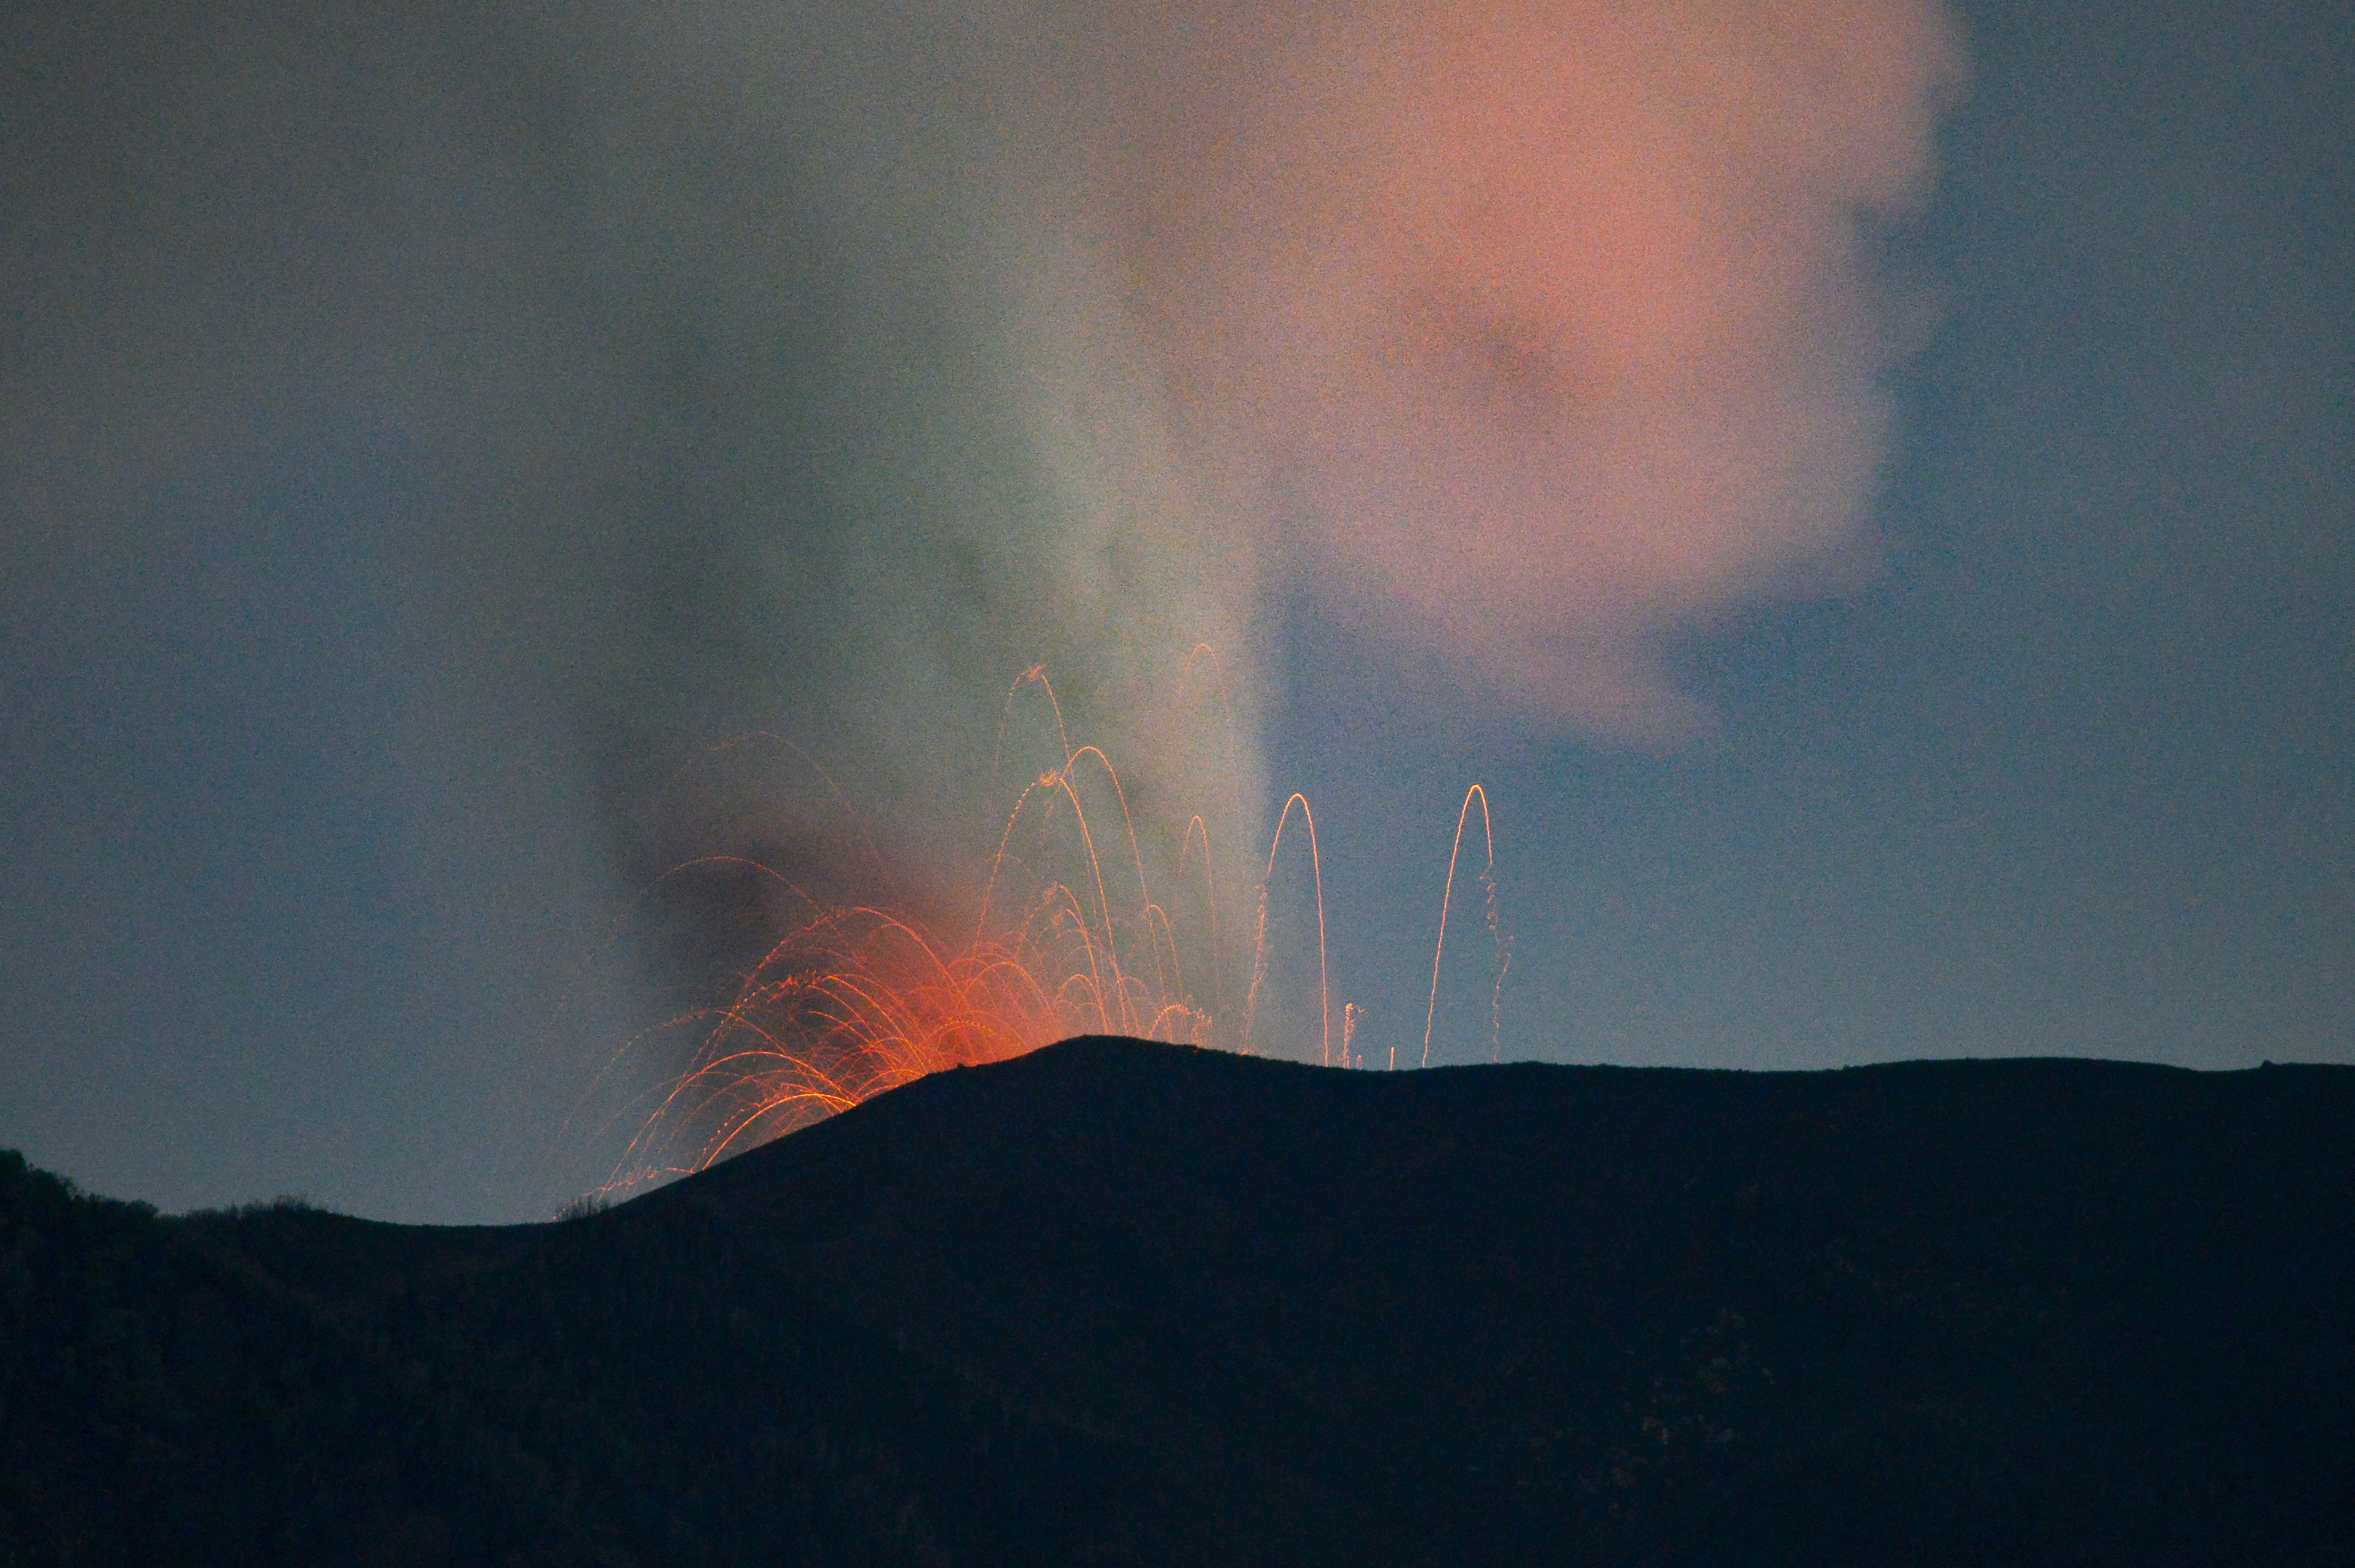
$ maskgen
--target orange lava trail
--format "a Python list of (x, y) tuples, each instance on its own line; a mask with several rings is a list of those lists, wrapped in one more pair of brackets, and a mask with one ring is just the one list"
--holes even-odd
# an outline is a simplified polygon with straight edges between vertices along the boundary
[(1104, 930), (1106, 960), (1111, 965), (1115, 993), (1120, 998), (1124, 1031), (1134, 1034), (1135, 1030), (1096, 842), (1075, 789), (1069, 781), (1070, 771), (1082, 756), (1092, 756), (1104, 771), (1118, 801), (1124, 827), (1131, 846), (1140, 898), (1147, 911), (1156, 907), (1151, 903), (1137, 837), (1123, 785), (1109, 759), (1092, 743), (1071, 754), (1061, 773), (1063, 792), (1070, 797), (1095, 888), (1098, 914)]
[(1319, 1064), (1331, 1066), (1330, 993), (1321, 867), (1313, 812), (1304, 795), (1295, 791), (1285, 802), (1271, 845), (1266, 877), (1263, 880), (1254, 939), (1254, 966), (1252, 986), (1246, 997), (1242, 1038), (1243, 1050), (1249, 1051), (1257, 994), (1265, 976), (1268, 891), (1284, 831), (1295, 805), (1299, 805), (1308, 831), (1317, 920), (1322, 1033)]
[[(1080, 1032), (1124, 1032), (1207, 1047), (1216, 1036), (1250, 1053), (1270, 961), (1269, 922), (1273, 874), (1295, 808), (1307, 836), (1316, 915), (1321, 1064), (1336, 1066), (1328, 936), (1317, 826), (1305, 794), (1286, 797), (1271, 839), (1259, 893), (1251, 977), (1238, 1030), (1229, 1022), (1211, 834), (1204, 815), (1188, 819), (1172, 873), (1187, 885), (1199, 854), (1213, 996), (1207, 1007), (1186, 988), (1185, 963), (1172, 911), (1153, 900), (1136, 821), (1119, 772), (1097, 745), (1072, 746), (1059, 699), (1042, 667), (1033, 667), (1009, 688), (997, 734), (1000, 767), (1017, 699), (1035, 683), (1053, 715), (1057, 763), (1027, 783), (1013, 804), (986, 875), (970, 942), (940, 948), (904, 916), (877, 906), (824, 907), (772, 869), (732, 856), (690, 860), (657, 880), (713, 864), (752, 869), (791, 889), (811, 913), (757, 963), (729, 1006), (689, 1012), (666, 1028), (698, 1030), (701, 1045), (634, 1139), (610, 1190), (703, 1168), (730, 1152), (805, 1125), (943, 1068), (1004, 1060)], [(1498, 995), (1509, 958), (1497, 926), (1493, 827), (1485, 789), (1474, 784), (1460, 807), (1443, 898), (1422, 1061), (1428, 1066), (1454, 885), (1472, 801), (1480, 801), (1487, 848), (1487, 924), (1499, 947)], [(1133, 912), (1115, 913), (1097, 829), (1103, 802), (1092, 815), (1077, 774), (1088, 762), (1103, 770), (1128, 845), (1138, 900)], [(1362, 1008), (1345, 1008), (1338, 1065), (1354, 1066)], [(1030, 891), (1018, 908), (1009, 885), (1019, 873)], [(1497, 996), (1492, 996), (1492, 1061), (1497, 1054)], [(829, 794), (847, 809), (843, 793), (821, 768)]]
[(1206, 642), (1198, 644), (1188, 655), (1179, 675), (1179, 689), (1181, 696), (1191, 679), (1197, 662), (1207, 662), (1210, 671), (1209, 691), (1217, 698), (1221, 721), (1220, 726), (1230, 765), (1236, 762), (1236, 743), (1232, 705), (1227, 690), (1225, 672), (1212, 645)]
[[(1499, 1019), (1497, 1013), (1505, 969), (1509, 964), (1509, 953), (1502, 944), (1497, 918), (1494, 876), (1495, 860), (1493, 829), (1485, 789), (1476, 782), (1468, 788), (1459, 814), (1446, 876), (1433, 961), (1421, 1066), (1428, 1067), (1453, 886), (1460, 855), (1461, 843), (1470, 807), (1476, 796), (1481, 805), (1487, 861), (1481, 879), (1487, 892), (1487, 921), (1493, 938), (1497, 938), (1501, 961), (1492, 1001), (1491, 1061), (1497, 1060)], [(1395, 1051), (1393, 1047), (1391, 1066), (1395, 1066)]]

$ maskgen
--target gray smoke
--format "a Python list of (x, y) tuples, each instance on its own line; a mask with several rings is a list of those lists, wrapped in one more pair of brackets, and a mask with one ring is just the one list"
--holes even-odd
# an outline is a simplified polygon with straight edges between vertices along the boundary
[[(1043, 663), (1067, 700), (1073, 731), (1115, 759), (1156, 859), (1170, 860), (1189, 812), (1211, 814), (1239, 855), (1265, 824), (1263, 577), (1276, 557), (1404, 643), (1441, 648), (1465, 686), (1562, 722), (1665, 734), (1694, 721), (1656, 666), (1660, 641), (1701, 613), (1851, 562), (1887, 416), (1873, 379), (1892, 353), (1858, 248), (1866, 222), (1919, 199), (1933, 116), (1960, 71), (1941, 16), (1919, 0), (1804, 5), (1771, 18), (1686, 5), (763, 6), (729, 4), (359, 7), (80, 5), (12, 20), (0, 383), (11, 619), (55, 619), (64, 582), (174, 571), (240, 539), (237, 571), (264, 582), (335, 549), (383, 675), (380, 707), (333, 713), (320, 742), (402, 828), (413, 875), (460, 904), (513, 899), (606, 912), (687, 858), (742, 853), (786, 871), (811, 893), (960, 908), (1008, 795), (988, 767), (1008, 686)], [(767, 881), (719, 879), (646, 904), (641, 948), (669, 979), (706, 986), (793, 912)], [(1198, 644), (1220, 650), (1237, 715), (1216, 739), (1180, 677)], [(345, 523), (250, 539), (252, 496), (267, 489), (299, 518), (365, 496)]]

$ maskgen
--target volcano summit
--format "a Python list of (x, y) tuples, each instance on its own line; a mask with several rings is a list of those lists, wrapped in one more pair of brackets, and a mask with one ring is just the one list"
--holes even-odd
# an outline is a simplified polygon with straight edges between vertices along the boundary
[(0, 1560), (15, 1563), (2344, 1563), (2355, 1378), (2355, 1070), (2286, 1066), (2225, 1074), (2073, 1060), (1918, 1062), (1803, 1074), (1519, 1065), (1369, 1074), (1114, 1039), (1080, 1039), (1003, 1064), (943, 1072), (617, 1208), (539, 1226), (444, 1230), (380, 1224), (287, 1204), (176, 1218), (85, 1197), (10, 1157), (0, 1171)]

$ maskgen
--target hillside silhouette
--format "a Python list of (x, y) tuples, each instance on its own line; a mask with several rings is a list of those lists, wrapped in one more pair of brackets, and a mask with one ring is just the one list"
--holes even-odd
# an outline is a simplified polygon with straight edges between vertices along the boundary
[(1132, 1040), (1084, 1038), (1003, 1064), (943, 1072), (613, 1210), (538, 1226), (395, 1227), (286, 1204), (176, 1218), (94, 1198), (0, 1156), (0, 1563), (1278, 1564), (2280, 1563), (2348, 1562), (2355, 1440), (2355, 1068), (2276, 1067), (2225, 1074), (2077, 1060), (1922, 1062), (1800, 1074), (1509, 1065), (1393, 1074), (1335, 1071)]

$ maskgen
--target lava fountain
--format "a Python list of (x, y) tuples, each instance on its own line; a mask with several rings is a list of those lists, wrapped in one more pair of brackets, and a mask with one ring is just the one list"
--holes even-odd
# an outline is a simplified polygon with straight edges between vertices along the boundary
[[(1316, 1061), (1325, 1066), (1364, 1065), (1350, 1051), (1358, 1008), (1343, 1005), (1337, 1042), (1320, 852), (1305, 795), (1289, 795), (1268, 843), (1248, 945), (1249, 984), (1231, 999), (1218, 917), (1220, 898), (1210, 825), (1200, 813), (1188, 818), (1169, 883), (1176, 896), (1158, 897), (1136, 821), (1114, 762), (1093, 743), (1072, 744), (1047, 674), (1033, 667), (1008, 691), (1007, 714), (1027, 691), (1044, 699), (1060, 760), (1024, 784), (1007, 816), (969, 933), (947, 938), (905, 912), (876, 905), (823, 906), (803, 896), (810, 915), (766, 951), (726, 1005), (689, 1011), (662, 1032), (693, 1034), (690, 1061), (646, 1116), (609, 1191), (691, 1172), (937, 1071), (1008, 1059), (1079, 1033), (1114, 1033), (1252, 1052), (1269, 1049), (1270, 953), (1279, 945), (1269, 898), (1295, 816), (1314, 907)], [(1497, 916), (1494, 838), (1485, 792), (1476, 783), (1464, 796), (1444, 885), (1431, 989), (1433, 1017), (1465, 828), (1476, 799), (1487, 856), (1481, 878), (1500, 989), (1508, 955)], [(1422, 1063), (1429, 1063), (1432, 1019), (1426, 1019)], [(1496, 1054), (1492, 993), (1490, 1057)]]

